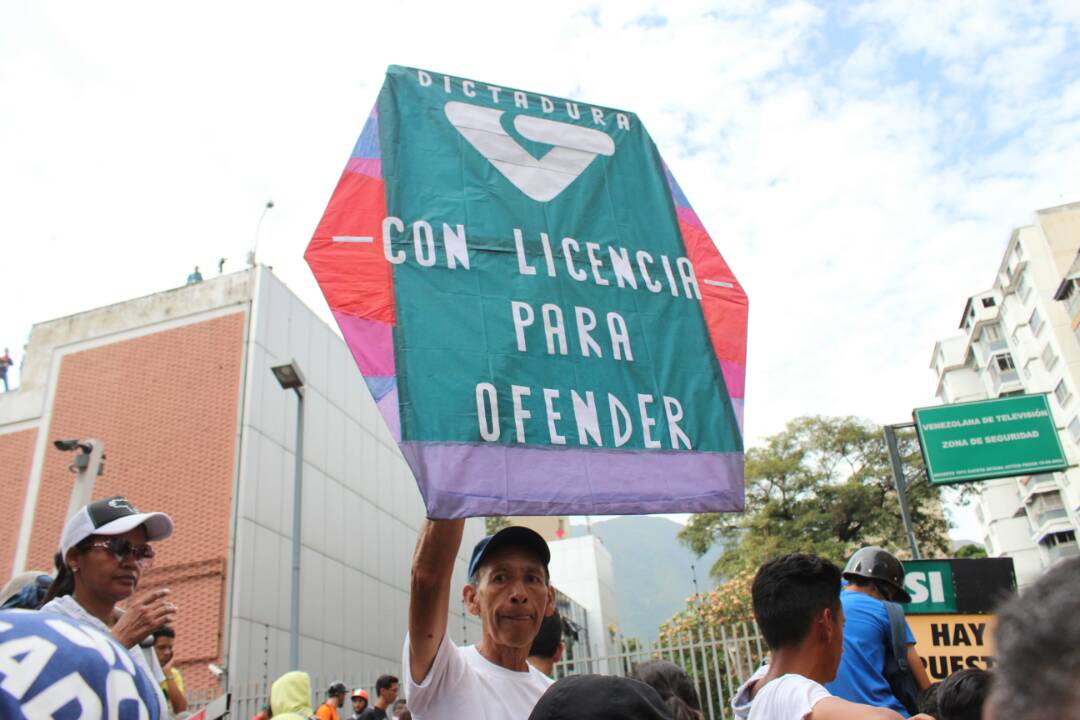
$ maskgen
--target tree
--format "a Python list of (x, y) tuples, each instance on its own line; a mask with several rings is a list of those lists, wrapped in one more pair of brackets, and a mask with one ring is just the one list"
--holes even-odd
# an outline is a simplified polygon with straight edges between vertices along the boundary
[[(732, 577), (741, 572), (753, 572), (766, 560), (784, 553), (803, 552), (818, 554), (842, 565), (853, 551), (867, 544), (878, 544), (902, 557), (908, 556), (906, 537), (883, 435), (880, 428), (860, 418), (809, 416), (790, 421), (783, 431), (766, 439), (764, 445), (746, 451), (746, 506), (743, 514), (695, 513), (678, 537), (700, 556), (714, 544), (721, 541), (726, 549), (710, 571), (719, 577)], [(910, 484), (908, 494), (913, 526), (923, 556), (944, 556), (948, 553), (947, 523), (940, 505), (939, 489), (920, 478)], [(899, 449), (908, 475), (923, 465), (914, 433), (898, 436)]]
[(984, 558), (988, 557), (987, 551), (983, 546), (973, 543), (968, 543), (958, 548), (954, 554), (956, 558), (966, 558), (970, 559), (975, 558)]
[(667, 648), (666, 657), (662, 650), (657, 657), (675, 662), (683, 667), (700, 695), (703, 706), (724, 708), (725, 704), (724, 690), (717, 684), (721, 677), (747, 678), (764, 660), (764, 647), (758, 639), (753, 617), (751, 594), (752, 573), (743, 571), (709, 591), (688, 597), (685, 608), (659, 627), (660, 648)]
[(484, 518), (486, 535), (493, 535), (503, 528), (511, 526), (510, 520), (504, 516), (489, 516)]
[(662, 642), (672, 644), (688, 636), (694, 636), (701, 627), (714, 629), (718, 632), (718, 627), (754, 620), (750, 590), (753, 576), (749, 571), (743, 571), (709, 591), (688, 598), (684, 609), (662, 624), (659, 629), (659, 636)]

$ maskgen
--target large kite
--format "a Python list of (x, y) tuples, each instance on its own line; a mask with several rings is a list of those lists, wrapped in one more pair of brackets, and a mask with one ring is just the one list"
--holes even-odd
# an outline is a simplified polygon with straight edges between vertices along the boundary
[(742, 424), (748, 300), (635, 114), (416, 69), (391, 66), (374, 108), (305, 254), (380, 411), (414, 473), (430, 517), (731, 511), (743, 509)]

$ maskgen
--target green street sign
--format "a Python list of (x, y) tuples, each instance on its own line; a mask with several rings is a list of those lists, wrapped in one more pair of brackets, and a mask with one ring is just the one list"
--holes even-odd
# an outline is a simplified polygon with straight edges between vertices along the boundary
[(1062, 470), (1068, 466), (1045, 394), (1006, 397), (990, 400), (914, 409), (913, 415), (930, 483), (937, 485), (963, 483), (996, 478), (1036, 474)]
[(904, 586), (911, 597), (911, 602), (904, 605), (906, 615), (979, 614), (991, 614), (998, 605), (1016, 592), (1016, 584), (1013, 558), (1002, 558), (911, 560), (902, 561), (905, 573)]
[(954, 587), (951, 562), (947, 560), (941, 561), (905, 561), (904, 566), (905, 571), (904, 586), (913, 600), (905, 606), (905, 612), (914, 614), (945, 613), (957, 613), (956, 591)]

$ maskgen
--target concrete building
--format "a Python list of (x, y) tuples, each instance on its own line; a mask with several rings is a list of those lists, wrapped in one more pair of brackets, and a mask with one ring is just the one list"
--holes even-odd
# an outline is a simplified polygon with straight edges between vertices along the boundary
[(588, 612), (582, 605), (565, 593), (556, 589), (556, 607), (561, 617), (563, 629), (562, 638), (564, 645), (564, 650), (561, 661), (561, 666), (566, 674), (571, 674), (588, 671), (579, 669), (577, 663), (580, 658), (587, 663), (592, 655), (592, 647), (589, 631)]
[(510, 524), (524, 526), (534, 530), (550, 543), (568, 537), (570, 529), (569, 516), (510, 516), (506, 518)]
[(588, 671), (604, 673), (614, 672), (618, 663), (612, 658), (610, 662), (606, 659), (616, 654), (618, 650), (614, 632), (618, 626), (618, 619), (613, 566), (610, 553), (597, 536), (586, 535), (549, 542), (552, 556), (550, 565), (551, 583), (561, 592), (572, 598), (585, 609), (588, 633), (588, 657), (598, 659)]
[[(71, 456), (52, 449), (54, 438), (99, 438), (105, 442), (105, 473), (95, 481), (94, 499), (123, 493), (139, 508), (168, 511), (175, 519), (176, 534), (159, 545), (157, 559), (144, 578), (144, 587), (170, 586), (178, 608), (176, 655), (188, 686), (214, 692), (221, 689), (206, 668), (209, 662), (225, 667), (230, 688), (273, 678), (288, 669), (291, 528), (297, 397), (279, 386), (269, 368), (295, 359), (306, 377), (302, 517), (300, 666), (317, 679), (333, 677), (359, 685), (386, 671), (401, 675), (400, 658), (405, 629), (411, 557), (424, 511), (419, 492), (343, 341), (263, 266), (33, 326), (19, 390), (0, 395), (0, 502), (10, 510), (0, 515), (0, 577), (25, 568), (51, 569), (72, 488)], [(454, 600), (449, 626), (455, 641), (477, 641), (480, 625)], [(482, 521), (470, 520), (456, 570), (454, 597), (459, 598), (469, 552), (483, 533)]]
[[(1034, 224), (1013, 230), (992, 286), (966, 300), (960, 324), (962, 334), (936, 342), (930, 364), (937, 378), (936, 395), (944, 404), (1021, 394), (1047, 393), (1067, 459), (1074, 464), (1080, 461), (1080, 307), (1077, 285), (1080, 269), (1076, 254), (1080, 245), (1080, 202), (1037, 211)], [(1080, 472), (1076, 468), (1062, 472), (978, 482), (975, 514), (984, 531), (984, 539), (989, 555), (1013, 557), (1020, 586), (1031, 583), (1048, 565), (1064, 556), (1079, 554), (1076, 533), (1080, 520)]]

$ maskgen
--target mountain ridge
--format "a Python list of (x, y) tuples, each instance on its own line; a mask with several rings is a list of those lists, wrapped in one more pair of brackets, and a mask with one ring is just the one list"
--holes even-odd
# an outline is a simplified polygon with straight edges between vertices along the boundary
[[(657, 639), (659, 625), (684, 608), (687, 600), (695, 591), (693, 578), (696, 573), (699, 592), (703, 592), (714, 587), (714, 579), (708, 574), (722, 550), (715, 547), (699, 558), (676, 538), (682, 525), (666, 518), (647, 516), (621, 516), (591, 523), (591, 533), (599, 538), (612, 556), (620, 631), (624, 637), (635, 638), (648, 642)], [(587, 526), (573, 525), (570, 536), (581, 536), (590, 532)]]

